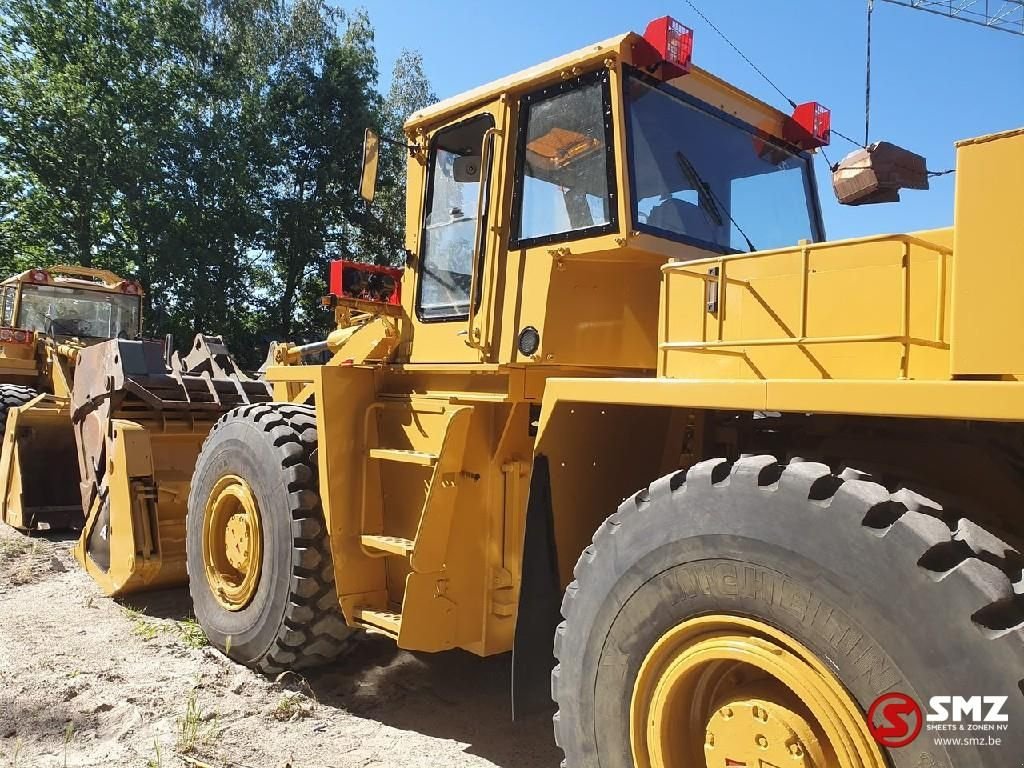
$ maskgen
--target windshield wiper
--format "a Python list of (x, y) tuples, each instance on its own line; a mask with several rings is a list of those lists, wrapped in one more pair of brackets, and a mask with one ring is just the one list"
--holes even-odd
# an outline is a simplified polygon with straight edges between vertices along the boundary
[(717, 226), (722, 226), (724, 222), (722, 211), (726, 213), (730, 221), (745, 240), (751, 253), (757, 250), (749, 238), (718, 198), (709, 184), (705, 182), (696, 169), (680, 149), (675, 154), (678, 164), (690, 183), (698, 192), (698, 202), (699, 206)]

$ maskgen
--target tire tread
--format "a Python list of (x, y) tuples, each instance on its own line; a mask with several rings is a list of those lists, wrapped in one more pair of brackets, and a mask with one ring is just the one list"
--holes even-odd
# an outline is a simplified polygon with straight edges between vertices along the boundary
[(309, 405), (273, 402), (243, 406), (224, 414), (215, 424), (207, 441), (226, 424), (236, 421), (248, 422), (260, 429), (274, 447), (280, 462), (280, 470), (288, 479), (289, 510), (281, 510), (291, 520), (292, 550), (288, 599), (284, 613), (270, 645), (260, 657), (249, 662), (250, 666), (270, 676), (289, 670), (299, 670), (328, 663), (344, 653), (351, 642), (353, 631), (345, 621), (336, 597), (334, 573), (329, 540), (320, 503), (316, 457), (317, 441), (315, 408)]
[[(561, 609), (562, 620), (554, 639), (555, 666), (551, 675), (552, 696), (557, 708), (553, 721), (555, 741), (563, 749), (572, 742), (568, 730), (571, 726), (562, 715), (563, 701), (576, 694), (561, 687), (561, 665), (566, 648), (565, 635), (572, 630), (576, 603), (586, 586), (590, 570), (601, 565), (602, 556), (614, 554), (614, 545), (602, 546), (621, 525), (644, 525), (643, 510), (654, 502), (687, 494), (689, 487), (720, 487), (735, 483), (754, 483), (762, 492), (771, 493), (782, 487), (827, 510), (840, 494), (853, 494), (864, 511), (858, 523), (864, 531), (882, 541), (892, 536), (900, 542), (900, 550), (913, 556), (917, 567), (939, 590), (955, 584), (973, 590), (978, 610), (960, 619), (972, 623), (983, 639), (997, 640), (1012, 634), (1024, 641), (1024, 555), (998, 534), (926, 497), (904, 488), (893, 492), (855, 472), (834, 473), (827, 465), (799, 459), (784, 465), (771, 456), (745, 456), (734, 463), (724, 459), (710, 459), (695, 464), (684, 474), (680, 471), (660, 479), (622, 502), (618, 509), (601, 524), (575, 566), (572, 580), (564, 594)], [(584, 768), (570, 763), (567, 756), (563, 764), (573, 768)]]

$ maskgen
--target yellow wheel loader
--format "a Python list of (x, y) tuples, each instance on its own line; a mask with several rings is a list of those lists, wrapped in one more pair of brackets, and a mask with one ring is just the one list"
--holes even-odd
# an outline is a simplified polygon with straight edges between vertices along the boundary
[(116, 337), (135, 338), (140, 332), (142, 286), (105, 270), (61, 265), (29, 270), (0, 282), (0, 427), (9, 421), (12, 429), (5, 434), (0, 469), (3, 480), (2, 520), (18, 528), (43, 530), (79, 526), (82, 516), (78, 483), (61, 481), (77, 476), (77, 459), (68, 407), (78, 352), (86, 347)]
[[(235, 660), (272, 674), (344, 655), (353, 632), (381, 633), (410, 650), (513, 654), (513, 698), (517, 710), (552, 691), (557, 707), (553, 728), (568, 767), (1006, 768), (1024, 756), (1024, 522), (1024, 251), (1024, 129), (959, 143), (953, 228), (834, 241), (824, 238), (811, 156), (828, 138), (828, 112), (813, 102), (785, 115), (690, 62), (690, 31), (665, 18), (434, 105), (412, 116), (402, 137), (366, 136), (362, 191), (371, 198), (380, 140), (408, 147), (406, 264), (400, 275), (344, 263), (333, 264), (330, 298), (339, 327), (322, 344), (277, 347), (266, 373), (274, 402), (246, 403), (219, 416), (195, 460), (183, 449), (172, 480), (151, 475), (136, 445), (159, 423), (145, 401), (122, 405), (105, 442), (114, 536), (163, 548), (164, 564), (184, 552), (195, 613), (213, 643)], [(79, 375), (74, 392), (75, 414), (123, 391), (116, 376), (95, 390)], [(128, 546), (110, 554), (110, 567), (130, 575), (147, 564)]]
[[(63, 265), (27, 271), (0, 283), (0, 423), (6, 424), (0, 461), (3, 522), (23, 530), (84, 529), (76, 552), (84, 565), (108, 592), (184, 583), (184, 511), (192, 464), (205, 435), (220, 414), (239, 404), (269, 399), (268, 387), (241, 374), (220, 338), (199, 335), (184, 357), (170, 351), (170, 341), (140, 341), (142, 286), (105, 270)], [(130, 414), (131, 424), (118, 421)]]

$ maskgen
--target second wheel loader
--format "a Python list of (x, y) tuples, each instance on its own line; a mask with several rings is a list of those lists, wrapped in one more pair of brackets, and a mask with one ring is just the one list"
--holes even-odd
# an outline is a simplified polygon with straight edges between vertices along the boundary
[(71, 528), (82, 520), (79, 492), (76, 482), (54, 482), (77, 476), (77, 460), (68, 408), (79, 351), (111, 338), (134, 338), (140, 333), (142, 289), (137, 282), (122, 279), (110, 271), (59, 264), (45, 269), (35, 268), (4, 280), (0, 285), (0, 426), (11, 421), (11, 431), (5, 435), (0, 470), (3, 481), (2, 519), (10, 525), (25, 529)]
[(82, 535), (75, 554), (108, 594), (185, 583), (183, 525), (191, 469), (204, 437), (221, 413), (237, 405), (269, 399), (268, 387), (241, 374), (219, 337), (198, 336), (184, 357), (171, 352), (166, 343), (140, 340), (142, 286), (105, 270), (63, 265), (27, 271), (0, 283), (0, 423), (5, 425), (0, 463), (0, 519), (21, 530), (81, 529)]

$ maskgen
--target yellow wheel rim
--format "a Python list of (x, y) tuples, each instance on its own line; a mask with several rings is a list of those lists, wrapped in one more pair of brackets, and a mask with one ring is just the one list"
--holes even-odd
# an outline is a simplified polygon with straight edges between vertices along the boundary
[(208, 583), (218, 602), (228, 610), (237, 611), (248, 605), (254, 597), (259, 583), (262, 561), (262, 532), (258, 505), (248, 483), (237, 475), (226, 475), (218, 480), (207, 501), (203, 522), (203, 559)]
[(884, 768), (886, 763), (867, 726), (866, 717), (838, 680), (806, 647), (777, 629), (752, 619), (719, 615), (688, 620), (661, 636), (642, 664), (631, 699), (631, 741), (634, 763), (638, 768), (724, 768), (728, 766), (784, 766), (788, 768)]

